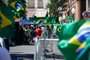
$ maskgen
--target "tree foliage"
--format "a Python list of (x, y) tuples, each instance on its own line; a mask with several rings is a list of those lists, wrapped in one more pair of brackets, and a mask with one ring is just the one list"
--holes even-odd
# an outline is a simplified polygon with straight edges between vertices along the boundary
[(67, 0), (50, 0), (50, 3), (48, 3), (47, 8), (49, 8), (49, 13), (52, 17), (52, 15), (57, 17), (60, 10), (58, 9), (61, 8), (62, 8), (63, 11), (66, 6), (66, 4)]

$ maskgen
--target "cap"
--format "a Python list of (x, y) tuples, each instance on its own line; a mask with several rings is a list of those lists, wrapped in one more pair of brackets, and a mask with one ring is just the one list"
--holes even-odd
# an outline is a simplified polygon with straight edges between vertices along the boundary
[(84, 11), (82, 14), (83, 17), (85, 18), (90, 17), (90, 11)]

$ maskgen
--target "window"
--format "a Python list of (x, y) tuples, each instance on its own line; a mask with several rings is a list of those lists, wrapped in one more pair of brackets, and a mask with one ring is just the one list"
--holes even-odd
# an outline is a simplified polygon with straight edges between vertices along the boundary
[(43, 8), (43, 0), (38, 0), (38, 8)]
[(90, 12), (90, 0), (88, 0), (88, 9)]
[(89, 11), (90, 11), (90, 0), (86, 0), (86, 10)]
[(27, 1), (28, 5), (28, 8), (34, 8), (35, 6), (35, 2), (34, 4), (35, 0), (29, 0)]

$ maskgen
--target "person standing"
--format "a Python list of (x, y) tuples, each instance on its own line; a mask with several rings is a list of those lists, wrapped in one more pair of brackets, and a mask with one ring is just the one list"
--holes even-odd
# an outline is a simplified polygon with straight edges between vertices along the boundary
[(40, 40), (39, 40), (41, 37), (42, 31), (41, 27), (37, 26), (35, 30), (34, 29), (35, 36), (36, 34), (35, 41), (35, 51), (36, 55), (35, 53), (35, 59), (38, 59), (39, 57), (38, 52), (39, 52)]
[(35, 32), (36, 37), (39, 38), (41, 37), (42, 31), (41, 27), (38, 27), (37, 25), (37, 27), (34, 32)]

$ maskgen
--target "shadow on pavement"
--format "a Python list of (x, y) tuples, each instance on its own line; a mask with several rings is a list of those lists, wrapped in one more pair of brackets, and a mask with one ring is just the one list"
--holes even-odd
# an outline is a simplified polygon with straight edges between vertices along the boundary
[(51, 58), (58, 59), (64, 59), (64, 56), (52, 53), (52, 54), (45, 53), (47, 54), (43, 55), (47, 58)]
[(29, 60), (33, 60), (34, 56), (33, 54), (11, 54), (11, 56), (12, 60), (23, 60), (28, 59)]

